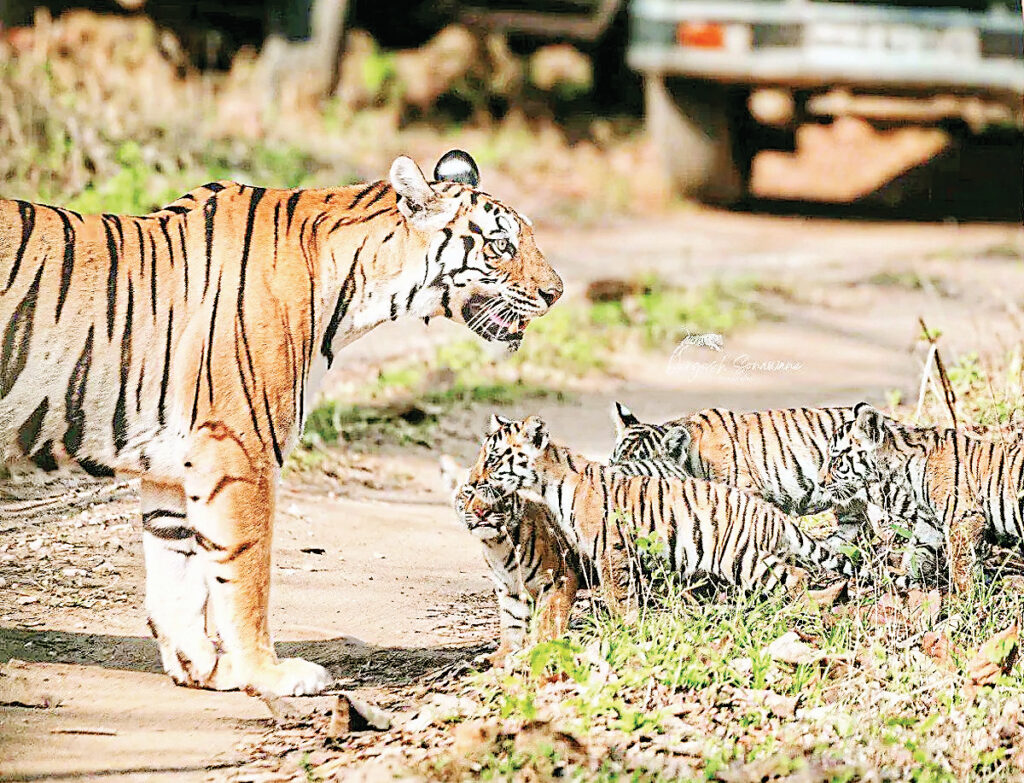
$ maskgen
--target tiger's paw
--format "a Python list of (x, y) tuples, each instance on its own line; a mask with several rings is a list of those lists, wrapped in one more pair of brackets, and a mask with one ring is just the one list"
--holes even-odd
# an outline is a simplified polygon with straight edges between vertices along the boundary
[(261, 695), (286, 696), (294, 696), (315, 695), (327, 689), (334, 681), (327, 669), (317, 664), (298, 658), (289, 658), (261, 668), (242, 688), (248, 692)]

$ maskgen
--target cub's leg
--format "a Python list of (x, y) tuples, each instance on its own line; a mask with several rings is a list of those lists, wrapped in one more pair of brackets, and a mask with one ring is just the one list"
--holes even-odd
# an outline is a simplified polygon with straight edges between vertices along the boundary
[(911, 536), (902, 557), (901, 568), (905, 576), (896, 582), (897, 587), (934, 587), (940, 579), (940, 568), (946, 547), (945, 537), (942, 531), (937, 527), (938, 523), (928, 516), (922, 515), (914, 522)]
[(260, 693), (279, 695), (315, 694), (328, 686), (332, 679), (324, 667), (299, 659), (276, 660), (268, 625), (271, 553), (271, 528), (274, 511), (277, 470), (267, 463), (258, 444), (250, 443), (248, 452), (241, 438), (223, 423), (205, 423), (193, 435), (186, 458), (185, 489), (188, 524), (193, 528), (210, 596), (210, 608), (224, 651), (219, 667), (204, 685), (217, 689), (241, 687)]
[(206, 581), (192, 529), (188, 526), (184, 491), (179, 487), (143, 480), (141, 487), (141, 505), (143, 520), (143, 545), (146, 567), (146, 605), (149, 627), (158, 643), (164, 668), (176, 683), (186, 685), (201, 685), (207, 682), (217, 666), (217, 653), (214, 643), (207, 637), (205, 624), (208, 593)]
[(981, 560), (979, 556), (978, 549), (982, 541), (985, 528), (985, 517), (980, 511), (969, 511), (953, 518), (946, 528), (946, 543), (949, 571), (950, 586), (953, 591), (962, 594), (970, 593), (981, 571)]
[(871, 527), (866, 503), (860, 500), (854, 500), (843, 506), (834, 506), (833, 511), (837, 520), (837, 528), (820, 543), (833, 551), (837, 551), (842, 547), (850, 544), (863, 543), (862, 539), (870, 533)]
[(509, 655), (523, 648), (527, 637), (527, 630), (532, 612), (532, 604), (525, 595), (510, 590), (503, 585), (496, 588), (499, 610), (500, 639), (498, 648), (486, 658), (491, 665), (500, 667), (504, 665)]
[(579, 586), (576, 574), (571, 571), (557, 578), (553, 587), (543, 604), (538, 614), (536, 622), (536, 636), (539, 641), (546, 641), (560, 637), (567, 629), (572, 609)]
[[(752, 563), (747, 576), (740, 575), (740, 587), (749, 592), (760, 590), (766, 593), (770, 593), (780, 586), (788, 593), (794, 593), (800, 591), (805, 585), (804, 571), (791, 568), (780, 558), (773, 554), (755, 553), (756, 561)], [(723, 577), (733, 582), (732, 574), (722, 573)]]

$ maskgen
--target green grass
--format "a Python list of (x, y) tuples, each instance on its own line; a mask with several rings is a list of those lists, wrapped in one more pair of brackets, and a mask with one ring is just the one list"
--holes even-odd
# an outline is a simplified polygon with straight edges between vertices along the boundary
[[(948, 672), (920, 653), (918, 646), (888, 637), (886, 627), (866, 621), (856, 605), (824, 610), (777, 596), (735, 597), (728, 603), (695, 603), (678, 594), (626, 621), (597, 609), (563, 639), (541, 643), (522, 653), (512, 671), (477, 674), (460, 691), (476, 705), (449, 720), (495, 727), (478, 746), (432, 756), (432, 778), (463, 780), (469, 771), (481, 778), (549, 779), (552, 771), (571, 780), (750, 780), (802, 772), (810, 780), (855, 780), (871, 774), (891, 780), (999, 780), (1021, 770), (1022, 758), (1011, 761), (1021, 728), (999, 718), (1024, 696), (1020, 667), (976, 695), (963, 690), (963, 664)], [(1005, 587), (988, 587), (968, 603), (949, 601), (938, 619), (958, 648), (972, 649), (1020, 616), (1022, 600)], [(824, 662), (794, 665), (773, 659), (764, 649), (790, 630), (826, 655)], [(514, 738), (526, 729), (545, 735), (552, 753), (528, 752)]]

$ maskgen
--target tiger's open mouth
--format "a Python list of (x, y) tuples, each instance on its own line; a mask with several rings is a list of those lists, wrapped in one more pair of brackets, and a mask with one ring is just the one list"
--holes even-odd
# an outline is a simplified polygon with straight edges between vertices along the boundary
[(512, 307), (498, 297), (490, 297), (474, 294), (463, 305), (461, 311), (465, 324), (474, 332), (486, 340), (507, 343), (510, 350), (516, 350), (521, 343), (524, 331), (529, 321), (514, 311)]

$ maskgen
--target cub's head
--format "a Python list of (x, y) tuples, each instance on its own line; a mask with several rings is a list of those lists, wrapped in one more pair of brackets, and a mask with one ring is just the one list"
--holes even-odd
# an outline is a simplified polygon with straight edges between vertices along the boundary
[(469, 471), (459, 467), (451, 457), (444, 455), (440, 461), (442, 479), (452, 498), (452, 502), (458, 522), (473, 535), (482, 541), (492, 540), (507, 533), (506, 525), (510, 521), (504, 509), (505, 504), (485, 501), (467, 479)]
[(424, 278), (425, 295), (419, 314), (424, 317), (443, 316), (464, 324), (484, 339), (504, 346), (510, 353), (519, 347), (525, 328), (531, 320), (546, 313), (562, 294), (563, 282), (538, 250), (530, 221), (479, 189), (479, 172), (473, 159), (462, 150), (451, 150), (439, 160), (429, 183), (413, 159), (403, 156), (395, 159), (388, 178), (397, 195), (397, 208), (413, 230), (427, 236), (427, 272)]
[(549, 440), (546, 424), (538, 417), (532, 416), (522, 420), (512, 420), (494, 414), (491, 420), (490, 432), (484, 441), (476, 463), (470, 473), (469, 482), (484, 499), (492, 502), (521, 490), (532, 490), (539, 482), (535, 467), (538, 459), (548, 446)]
[(616, 442), (610, 460), (612, 465), (639, 460), (664, 459), (672, 462), (685, 463), (688, 449), (691, 439), (689, 431), (683, 426), (669, 426), (641, 422), (622, 402), (615, 402), (612, 411), (612, 418), (616, 432)]
[(839, 426), (831, 439), (828, 456), (819, 479), (822, 486), (835, 501), (845, 501), (864, 496), (864, 492), (868, 485), (878, 482), (892, 471), (895, 454), (894, 437), (900, 425), (866, 403), (860, 403), (854, 407), (854, 421)]

